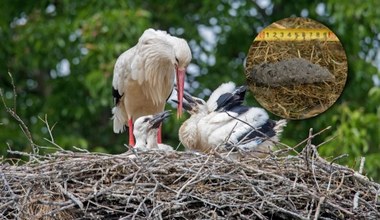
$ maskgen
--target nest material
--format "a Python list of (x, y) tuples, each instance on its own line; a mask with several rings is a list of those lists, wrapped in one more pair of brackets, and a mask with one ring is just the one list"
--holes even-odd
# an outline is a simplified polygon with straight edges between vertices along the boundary
[(0, 181), (0, 214), (6, 218), (15, 219), (176, 219), (268, 219), (276, 218), (283, 219), (341, 219), (380, 218), (380, 208), (377, 200), (380, 189), (380, 185), (371, 181), (354, 170), (329, 162), (319, 156), (315, 146), (309, 143), (302, 152), (294, 156), (280, 156), (275, 154), (265, 159), (245, 158), (238, 162), (226, 159), (217, 154), (207, 155), (188, 152), (147, 152), (138, 154), (130, 151), (121, 155), (113, 155), (62, 151), (46, 156), (31, 155), (32, 161), (22, 165), (11, 165), (4, 159), (1, 164)]
[[(265, 108), (275, 114), (282, 117), (292, 119), (301, 119), (313, 117), (329, 108), (338, 99), (344, 88), (347, 77), (347, 59), (343, 48), (340, 42), (333, 42), (314, 40), (309, 41), (254, 41), (251, 46), (247, 58), (245, 71), (248, 85), (259, 103)], [(258, 84), (251, 74), (254, 68), (265, 63), (275, 63), (294, 58), (301, 58), (327, 69), (336, 79), (332, 81), (320, 82), (309, 84), (299, 84), (274, 87)], [(286, 28), (327, 28), (309, 19), (289, 18), (280, 21), (267, 28), (279, 27)]]

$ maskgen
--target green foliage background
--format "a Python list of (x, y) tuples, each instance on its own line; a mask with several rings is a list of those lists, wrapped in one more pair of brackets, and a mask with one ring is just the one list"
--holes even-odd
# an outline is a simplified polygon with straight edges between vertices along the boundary
[[(50, 126), (54, 125), (53, 133), (56, 143), (68, 150), (74, 146), (94, 151), (117, 153), (125, 151), (123, 144), (127, 142), (127, 135), (113, 135), (110, 118), (112, 104), (111, 83), (114, 63), (119, 54), (135, 44), (143, 31), (149, 27), (166, 30), (189, 41), (193, 54), (192, 67), (187, 76), (188, 90), (195, 95), (202, 97), (206, 96), (221, 83), (232, 80), (239, 84), (245, 83), (242, 64), (251, 42), (260, 30), (275, 21), (291, 16), (306, 16), (325, 24), (339, 36), (348, 56), (349, 68), (347, 85), (341, 97), (334, 106), (323, 114), (311, 119), (290, 122), (283, 136), (283, 142), (293, 145), (306, 138), (310, 127), (317, 131), (331, 125), (331, 129), (314, 140), (316, 145), (334, 136), (336, 138), (321, 147), (321, 154), (331, 159), (346, 152), (350, 157), (338, 162), (357, 168), (360, 156), (366, 156), (366, 173), (380, 181), (380, 77), (379, 32), (380, 26), (379, 1), (340, 1), (336, 0), (318, 1), (282, 1), (278, 0), (238, 1), (223, 0), (189, 1), (94, 1), (44, 0), (38, 1), (4, 0), (0, 2), (0, 88), (4, 91), (6, 104), (15, 109), (30, 129), (35, 142), (42, 146), (52, 146), (44, 139), (50, 135), (41, 119), (47, 116)], [(7, 153), (8, 147), (22, 151), (31, 151), (27, 139), (17, 123), (0, 105), (0, 154), (10, 157)], [(164, 126), (164, 140), (174, 146), (179, 144), (177, 132), (181, 122), (172, 117)], [(16, 85), (17, 101), (14, 106), (11, 82), (8, 72), (12, 73)], [(250, 94), (247, 101), (251, 104), (257, 104)], [(211, 33), (215, 38), (208, 39), (205, 33)]]

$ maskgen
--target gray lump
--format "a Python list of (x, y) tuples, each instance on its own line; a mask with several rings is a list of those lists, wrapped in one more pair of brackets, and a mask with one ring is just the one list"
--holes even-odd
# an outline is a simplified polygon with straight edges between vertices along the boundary
[(317, 64), (314, 64), (309, 61), (302, 58), (293, 58), (282, 61), (273, 63), (263, 63), (254, 67), (251, 73), (251, 77), (256, 84), (261, 84), (274, 87), (294, 85), (315, 83), (320, 82), (325, 82), (334, 81), (335, 77), (325, 68)]

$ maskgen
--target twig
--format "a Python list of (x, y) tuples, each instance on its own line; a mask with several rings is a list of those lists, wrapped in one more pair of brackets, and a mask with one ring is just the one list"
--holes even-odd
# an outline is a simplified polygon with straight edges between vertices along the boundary
[(354, 196), (353, 203), (353, 210), (356, 210), (358, 208), (359, 202), (360, 191), (357, 191)]
[(308, 207), (310, 203), (309, 211), (307, 217), (307, 219), (311, 219), (311, 216), (313, 211), (315, 200), (314, 196), (311, 201), (312, 202), (308, 202)]
[(56, 147), (58, 149), (62, 151), (66, 151), (64, 149), (53, 141), (50, 140), (46, 138), (43, 139), (45, 140)]
[(16, 114), (17, 110), (17, 101), (16, 103), (17, 98), (17, 94), (15, 85), (13, 77), (11, 73), (9, 71), (8, 74), (11, 80), (11, 83), (13, 91), (13, 110)]
[(316, 146), (317, 149), (322, 146), (323, 146), (327, 143), (331, 141), (337, 137), (337, 135), (335, 136), (333, 136), (325, 140)]
[(183, 190), (197, 178), (198, 178), (198, 177), (203, 169), (205, 165), (209, 160), (211, 155), (209, 156), (208, 156), (206, 160), (203, 164), (199, 169), (197, 173), (196, 174), (181, 187), (180, 190), (178, 190), (176, 197), (178, 199)]
[(17, 196), (16, 196), (8, 182), (6, 178), (5, 177), (4, 173), (1, 172), (0, 174), (1, 178), (3, 181), (4, 185), (7, 190), (11, 195), (11, 197), (14, 201), (15, 200)]
[(80, 152), (90, 153), (87, 149), (79, 148), (81, 147), (72, 146), (72, 148)]
[(332, 165), (334, 163), (336, 163), (334, 162), (343, 158), (346, 157), (350, 156), (347, 154), (343, 154), (339, 156), (334, 158), (335, 159), (331, 160), (330, 165)]
[(296, 218), (306, 220), (308, 219), (302, 216), (297, 213), (287, 210), (278, 206), (271, 202), (267, 201), (266, 202), (266, 203), (273, 207), (277, 210), (281, 212), (289, 215), (293, 217), (298, 217)]
[(361, 157), (359, 170), (359, 174), (362, 174), (363, 172), (365, 160), (365, 157)]
[(50, 126), (47, 119), (47, 115), (45, 113), (45, 118), (43, 119), (40, 117), (38, 117), (45, 125), (49, 133), (50, 138), (50, 142), (56, 145), (54, 139), (53, 134), (52, 136), (52, 131), (54, 128), (56, 124), (56, 122), (51, 128)]
[(305, 162), (307, 169), (308, 171), (309, 169), (309, 162), (310, 152), (309, 152), (311, 149), (311, 141), (312, 133), (313, 129), (311, 127), (309, 130), (309, 137), (308, 137), (306, 146), (303, 150), (302, 152), (303, 152)]
[(319, 200), (317, 208), (315, 213), (314, 220), (318, 220), (320, 213), (321, 209), (321, 205), (322, 205), (325, 199), (325, 197), (321, 197)]
[[(15, 86), (12, 75), (8, 72), (9, 75), (11, 79), (12, 87), (13, 87), (14, 105), (13, 109), (7, 106), (2, 89), (0, 89), (0, 94), (2, 101), (3, 105), (8, 113), (18, 122), (21, 129), (26, 136), (29, 142), (33, 152), (33, 156), (34, 155), (38, 153), (38, 149), (34, 143), (33, 139), (28, 127), (27, 126), (24, 122), (19, 116), (16, 112), (16, 98), (17, 96)], [(31, 160), (35, 159), (32, 156)]]
[(54, 183), (57, 188), (58, 186), (59, 191), (69, 198), (77, 205), (78, 205), (81, 210), (85, 209), (84, 208), (83, 203), (79, 200), (81, 199), (79, 199), (71, 193), (63, 188), (59, 183), (56, 182)]

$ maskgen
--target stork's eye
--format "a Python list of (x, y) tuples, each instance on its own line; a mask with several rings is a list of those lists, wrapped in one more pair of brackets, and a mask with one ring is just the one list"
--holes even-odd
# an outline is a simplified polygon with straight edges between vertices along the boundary
[(149, 119), (150, 118), (145, 118), (143, 121), (144, 123), (148, 121)]

